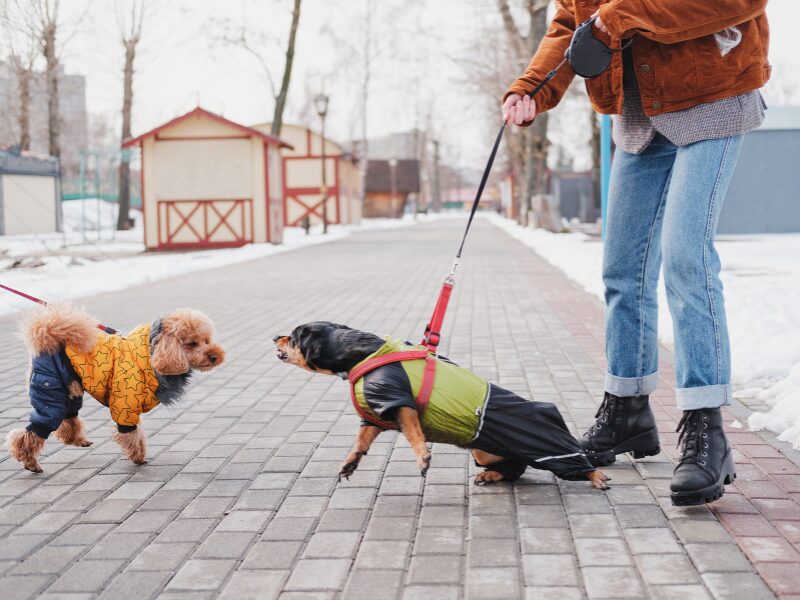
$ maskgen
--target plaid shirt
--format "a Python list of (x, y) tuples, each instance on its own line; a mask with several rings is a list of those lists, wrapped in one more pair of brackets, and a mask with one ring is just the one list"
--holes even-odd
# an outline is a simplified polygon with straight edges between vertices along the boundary
[(766, 105), (758, 90), (704, 104), (687, 109), (648, 117), (643, 110), (631, 52), (627, 49), (624, 53), (623, 84), (624, 99), (622, 114), (614, 117), (613, 136), (615, 144), (628, 153), (639, 154), (648, 146), (658, 132), (677, 146), (685, 146), (699, 141), (743, 134), (759, 126), (763, 120)]

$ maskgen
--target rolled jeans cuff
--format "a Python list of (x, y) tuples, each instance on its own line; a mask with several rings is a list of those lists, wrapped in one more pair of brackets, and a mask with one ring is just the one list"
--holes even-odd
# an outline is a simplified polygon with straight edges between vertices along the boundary
[(606, 373), (605, 380), (605, 391), (615, 396), (621, 397), (625, 397), (649, 395), (657, 388), (658, 378), (658, 371), (642, 377), (621, 377)]
[(732, 404), (732, 384), (720, 384), (707, 386), (688, 388), (680, 388), (676, 389), (676, 393), (677, 407), (682, 410), (693, 410), (705, 408), (715, 408)]

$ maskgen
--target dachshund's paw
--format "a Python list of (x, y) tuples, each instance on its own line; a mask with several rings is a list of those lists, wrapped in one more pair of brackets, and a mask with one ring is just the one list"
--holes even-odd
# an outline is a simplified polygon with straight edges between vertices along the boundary
[(606, 483), (611, 479), (602, 472), (597, 470), (587, 473), (587, 477), (591, 484), (594, 489), (606, 490), (610, 487)]
[(477, 474), (474, 479), (474, 484), (479, 486), (499, 482), (504, 480), (504, 476), (500, 473), (496, 471), (486, 470), (482, 472)]
[(357, 469), (361, 459), (368, 452), (351, 452), (341, 466), (338, 475), (338, 481), (341, 482), (342, 478), (349, 480), (349, 478), (355, 471)]
[(423, 478), (426, 476), (431, 464), (432, 455), (428, 452), (424, 454), (417, 457), (417, 463), (420, 470), (420, 473)]
[(87, 439), (81, 439), (83, 440), (79, 440), (74, 443), (75, 446), (84, 447), (89, 447), (93, 445), (93, 442)]
[(26, 463), (24, 464), (24, 468), (29, 471), (35, 473), (42, 473), (43, 471), (42, 467), (37, 463), (39, 462), (34, 462), (32, 463)]

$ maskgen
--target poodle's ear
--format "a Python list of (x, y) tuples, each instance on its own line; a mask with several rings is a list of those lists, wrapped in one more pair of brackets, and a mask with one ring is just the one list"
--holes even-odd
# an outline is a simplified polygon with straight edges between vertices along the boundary
[(183, 350), (181, 342), (175, 335), (167, 334), (162, 332), (156, 341), (154, 350), (151, 357), (151, 366), (157, 372), (163, 375), (176, 375), (188, 373), (190, 369), (188, 360)]

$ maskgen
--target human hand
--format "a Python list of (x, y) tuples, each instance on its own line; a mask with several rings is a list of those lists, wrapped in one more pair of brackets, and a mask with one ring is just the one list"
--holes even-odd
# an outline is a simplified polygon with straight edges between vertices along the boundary
[(596, 18), (594, 25), (596, 28), (607, 35), (609, 35), (609, 31), (603, 22), (599, 14), (599, 10), (592, 15), (592, 18)]
[(527, 95), (523, 96), (516, 94), (510, 94), (502, 106), (503, 121), (506, 123), (520, 125), (533, 120), (537, 113), (536, 101)]

